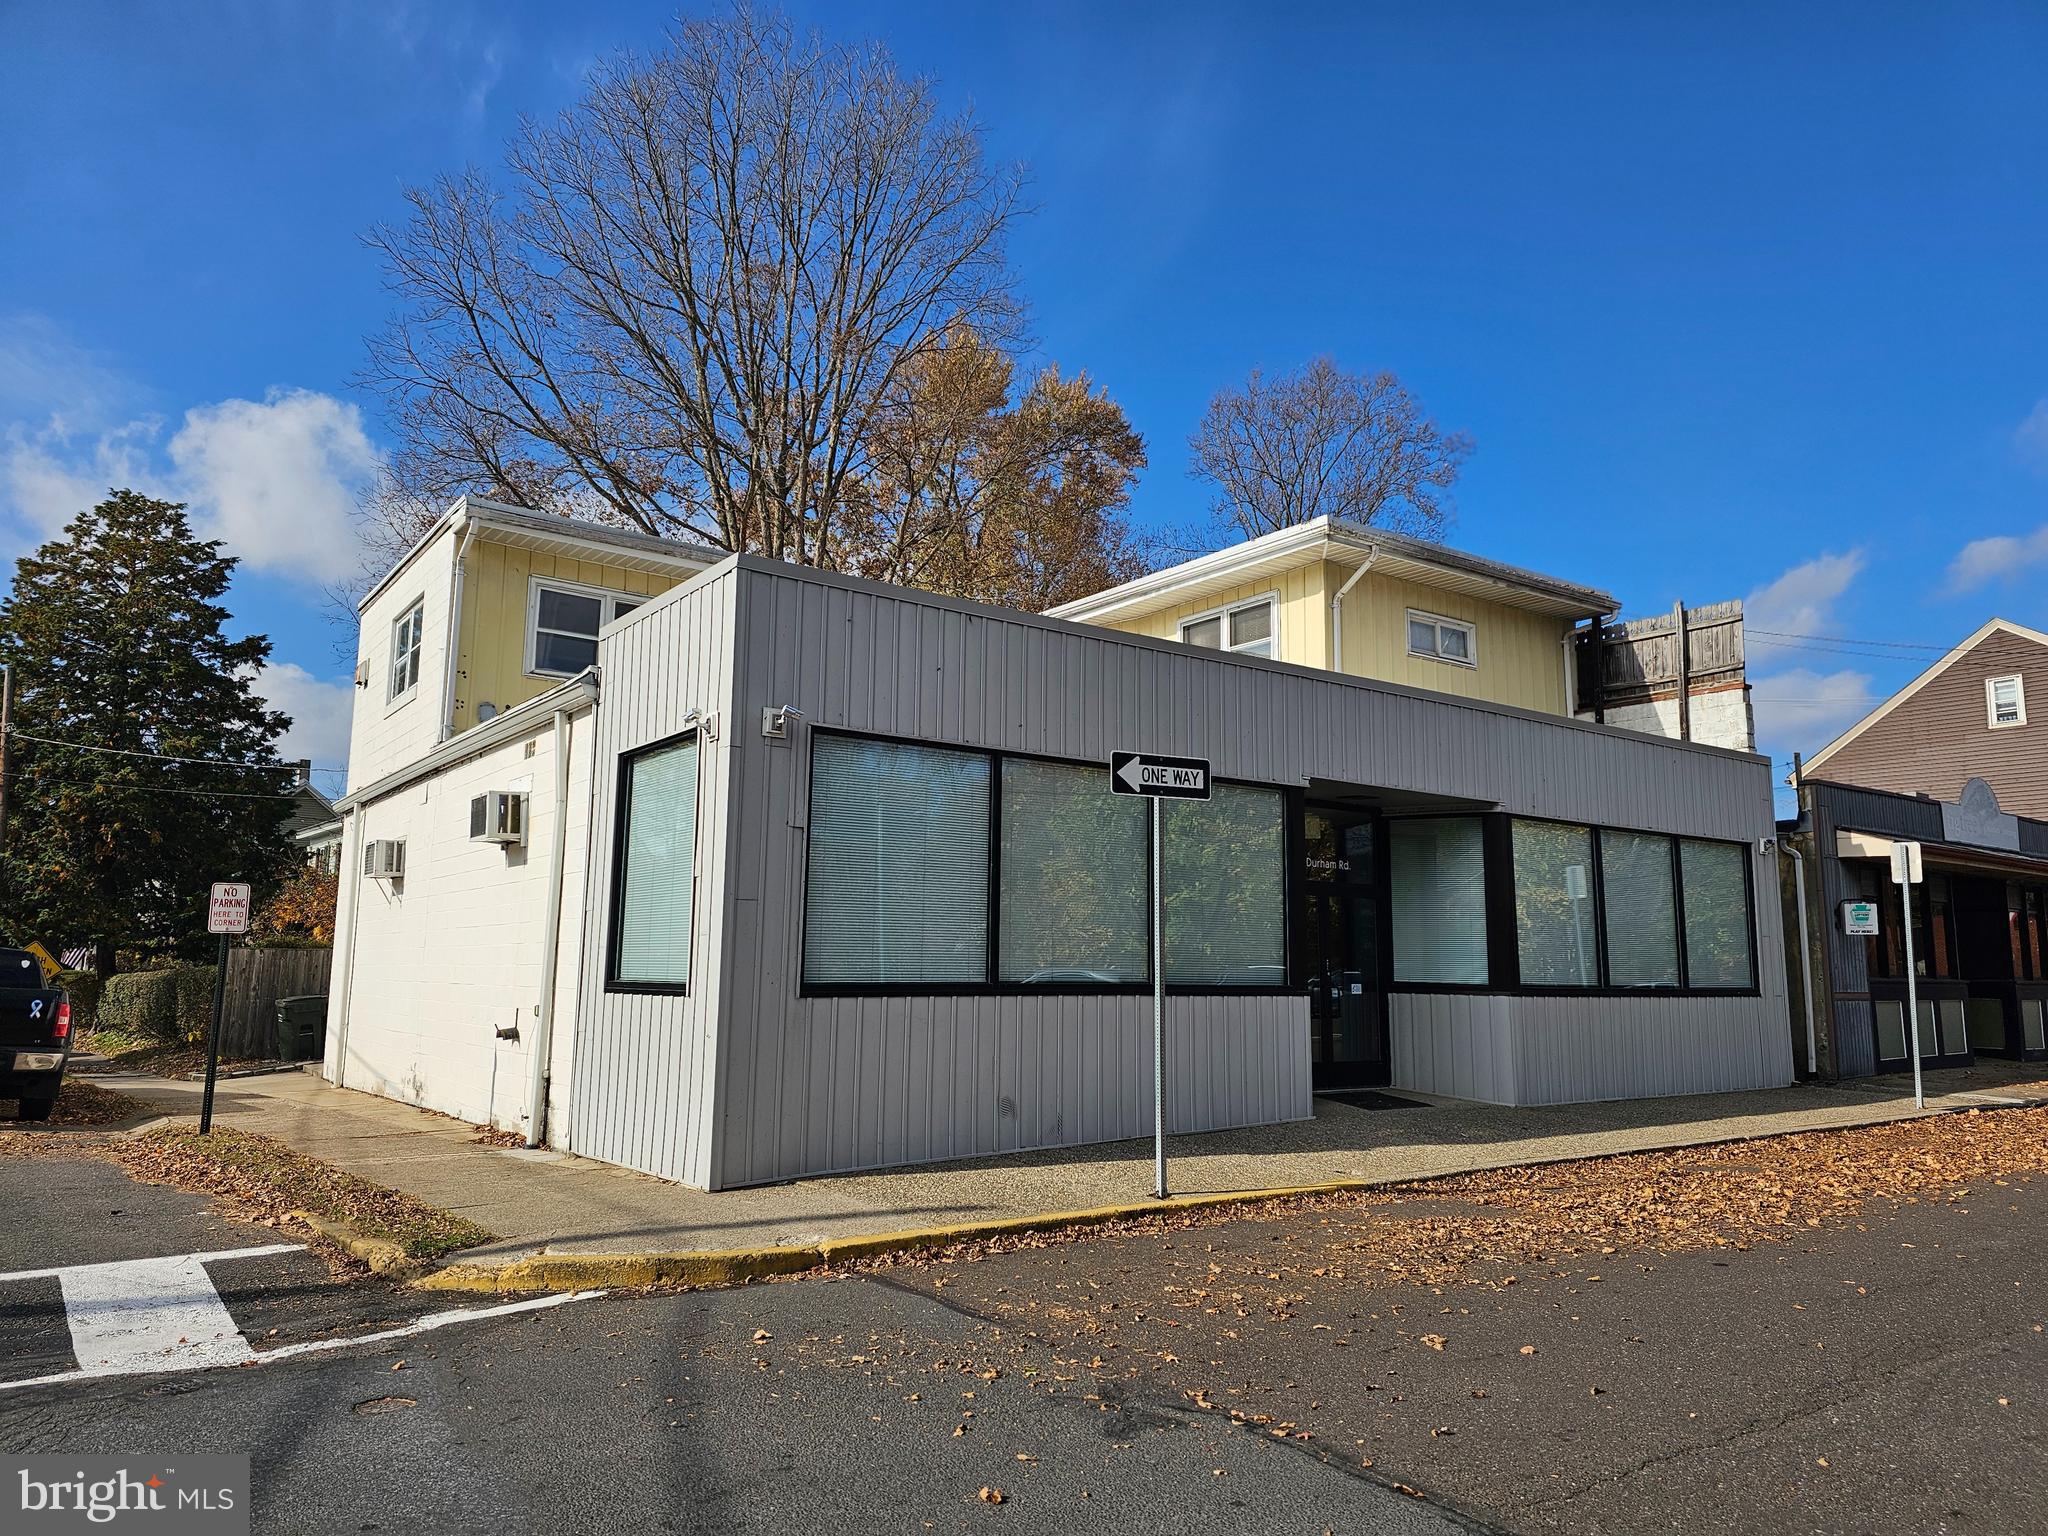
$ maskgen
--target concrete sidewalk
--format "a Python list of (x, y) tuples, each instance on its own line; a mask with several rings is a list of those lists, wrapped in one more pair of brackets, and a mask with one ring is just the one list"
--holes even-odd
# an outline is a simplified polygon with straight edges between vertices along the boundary
[[(463, 1261), (494, 1264), (535, 1252), (640, 1253), (814, 1245), (831, 1239), (982, 1222), (1143, 1201), (1151, 1193), (1151, 1143), (1144, 1141), (1035, 1152), (709, 1194), (568, 1154), (492, 1147), (464, 1123), (374, 1096), (332, 1087), (308, 1071), (223, 1080), (215, 1097), (218, 1123), (278, 1138), (313, 1156), (466, 1217), (499, 1235), (498, 1242), (464, 1252)], [(1405, 1181), (1508, 1166), (1890, 1121), (1915, 1116), (1909, 1080), (1887, 1078), (1852, 1087), (1805, 1086), (1719, 1095), (1514, 1109), (1444, 1099), (1370, 1111), (1319, 1098), (1312, 1121), (1171, 1139), (1172, 1192), (1182, 1196), (1309, 1185), (1335, 1180)], [(1927, 1074), (1929, 1112), (2048, 1100), (2048, 1068), (1996, 1065)], [(139, 1098), (166, 1115), (197, 1116), (199, 1083), (132, 1074), (95, 1074), (92, 1080)]]

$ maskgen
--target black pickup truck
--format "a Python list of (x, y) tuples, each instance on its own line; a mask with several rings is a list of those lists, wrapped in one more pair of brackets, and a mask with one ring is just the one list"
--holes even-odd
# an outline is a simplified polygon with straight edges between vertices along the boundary
[(46, 1120), (52, 1112), (72, 1045), (70, 1005), (65, 991), (46, 986), (36, 957), (23, 950), (0, 947), (0, 1100), (19, 1099), (19, 1119), (33, 1121)]

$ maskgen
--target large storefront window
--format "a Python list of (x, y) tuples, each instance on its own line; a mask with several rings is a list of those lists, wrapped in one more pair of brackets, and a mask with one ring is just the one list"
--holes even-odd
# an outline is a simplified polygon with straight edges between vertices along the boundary
[(1170, 984), (1224, 987), (1278, 987), (1286, 984), (1284, 799), (1273, 791), (1219, 783), (1208, 802), (1177, 801), (1164, 804), (1163, 885), (1165, 892), (1165, 977)]
[[(991, 753), (899, 744), (822, 732), (813, 735), (809, 853), (805, 901), (804, 984), (821, 989), (920, 986), (927, 990), (1058, 987), (1081, 990), (1138, 988), (1151, 982), (1151, 808), (1143, 798), (1113, 794), (1106, 767)], [(1211, 800), (1163, 806), (1166, 981), (1172, 985), (1216, 990), (1287, 985), (1286, 799), (1279, 791), (1217, 783)]]
[(1677, 987), (1680, 983), (1671, 839), (1665, 836), (1626, 831), (1603, 830), (1600, 835), (1606, 943), (1611, 984), (1617, 987)]
[(1104, 769), (1013, 758), (1003, 760), (1000, 783), (1000, 980), (1027, 983), (1139, 982), (1149, 978), (1148, 807), (1141, 798), (1113, 794)]
[(1593, 832), (1587, 827), (1517, 819), (1512, 830), (1517, 947), (1521, 982), (1531, 986), (1593, 987), (1600, 981), (1593, 878)]
[(813, 739), (809, 863), (805, 905), (804, 976), (809, 983), (870, 984), (982, 981), (986, 977), (990, 763), (984, 755), (821, 734)]
[(1746, 862), (1747, 850), (1740, 845), (1685, 839), (1679, 845), (1683, 895), (1687, 984), (1694, 988), (1747, 988), (1753, 980)]
[(1484, 986), (1489, 981), (1485, 887), (1485, 863), (1482, 821), (1476, 817), (1392, 820), (1387, 825), (1392, 907), (1393, 975), (1397, 982)]

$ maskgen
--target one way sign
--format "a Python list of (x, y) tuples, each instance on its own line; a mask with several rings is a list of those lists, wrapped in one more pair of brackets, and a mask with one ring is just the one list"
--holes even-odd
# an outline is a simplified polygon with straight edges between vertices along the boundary
[(1210, 766), (1208, 760), (1162, 756), (1133, 752), (1115, 752), (1111, 760), (1112, 786), (1114, 793), (1163, 798), (1206, 800), (1210, 797)]

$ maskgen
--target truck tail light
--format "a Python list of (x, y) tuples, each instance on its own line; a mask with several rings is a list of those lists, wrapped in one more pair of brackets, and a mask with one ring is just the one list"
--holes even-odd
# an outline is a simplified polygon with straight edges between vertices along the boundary
[(71, 1026), (71, 1004), (67, 1001), (59, 1003), (55, 1018), (54, 1038), (60, 1040), (67, 1039)]

